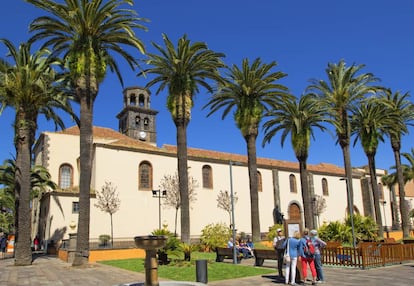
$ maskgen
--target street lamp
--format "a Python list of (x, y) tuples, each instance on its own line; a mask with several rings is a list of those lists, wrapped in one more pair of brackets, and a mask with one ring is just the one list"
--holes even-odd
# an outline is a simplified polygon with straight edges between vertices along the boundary
[(386, 232), (387, 236), (387, 238), (389, 238), (389, 234), (386, 220), (385, 206), (387, 202), (385, 200), (383, 201), (382, 202), (383, 208), (384, 224), (384, 228)]
[(345, 180), (346, 184), (346, 188), (347, 192), (349, 212), (350, 216), (352, 232), (353, 248), (356, 248), (355, 233), (354, 226), (353, 209), (353, 204), (351, 200), (351, 197), (349, 187), (349, 183), (347, 179), (348, 178), (340, 178), (340, 180)]
[(152, 195), (154, 198), (158, 198), (159, 202), (159, 229), (161, 229), (161, 198), (165, 198), (167, 195), (167, 191), (165, 190), (162, 191), (158, 189), (159, 190), (152, 190)]
[(237, 264), (237, 260), (236, 241), (236, 232), (237, 230), (235, 226), (235, 220), (234, 201), (233, 183), (232, 172), (232, 166), (235, 165), (241, 165), (240, 163), (236, 162), (234, 162), (230, 160), (229, 162), (230, 182), (230, 191), (231, 207), (232, 213), (231, 211), (232, 223), (232, 228), (233, 248), (233, 264)]

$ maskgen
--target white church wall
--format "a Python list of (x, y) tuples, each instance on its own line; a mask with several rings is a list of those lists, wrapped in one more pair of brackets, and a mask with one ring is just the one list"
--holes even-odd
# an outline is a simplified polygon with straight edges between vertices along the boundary
[[(175, 155), (145, 153), (131, 150), (110, 148), (99, 145), (95, 147), (92, 180), (92, 188), (99, 191), (106, 182), (112, 182), (117, 189), (121, 203), (119, 211), (113, 214), (114, 238), (118, 239), (149, 234), (159, 226), (159, 199), (154, 198), (151, 191), (138, 191), (138, 167), (141, 161), (147, 161), (151, 163), (153, 172), (153, 189), (157, 190), (164, 175), (174, 175), (177, 169), (177, 160)], [(191, 235), (197, 237), (205, 226), (212, 223), (221, 223), (229, 224), (229, 216), (225, 211), (217, 207), (217, 196), (221, 190), (230, 192), (230, 168), (228, 162), (203, 162), (190, 159), (188, 163), (190, 175), (199, 183), (195, 188), (196, 196), (196, 201), (190, 205), (190, 224)], [(79, 174), (77, 163), (79, 155), (79, 136), (47, 132), (48, 139), (48, 168), (54, 181), (58, 183), (59, 167), (62, 163), (68, 163), (72, 165), (74, 186), (78, 186)], [(339, 176), (328, 175), (316, 173), (313, 177), (314, 189), (315, 194), (322, 195), (322, 177), (328, 181), (329, 196), (325, 196), (327, 207), (320, 217), (320, 223), (344, 219), (347, 211), (347, 195), (345, 181), (341, 181)], [(235, 221), (238, 232), (251, 233), (249, 177), (247, 166), (232, 165), (233, 189), (238, 200), (235, 206)], [(280, 211), (289, 219), (288, 208), (292, 202), (298, 203), (301, 210), (303, 212), (299, 172), (294, 172), (286, 170), (278, 170), (278, 182), (280, 193)], [(274, 191), (272, 169), (262, 167), (257, 169), (261, 173), (263, 191), (259, 193), (259, 204), (260, 226), (262, 232), (266, 232), (273, 225)], [(72, 201), (78, 201), (78, 197), (71, 197), (59, 196), (62, 212), (57, 203), (51, 200), (50, 212), (52, 216), (50, 232), (66, 229), (64, 239), (73, 231), (68, 227), (72, 221), (78, 223), (78, 214), (72, 214)], [(94, 206), (95, 199), (91, 199), (91, 212), (90, 235), (91, 240), (95, 240), (102, 234), (110, 234), (110, 218), (108, 214), (101, 211)], [(165, 206), (161, 198), (161, 224), (167, 224), (170, 231), (174, 231), (175, 209)], [(213, 189), (202, 188), (202, 165), (210, 165), (213, 173)], [(360, 179), (353, 179), (354, 195), (354, 204), (363, 215), (361, 188)], [(290, 174), (295, 176), (297, 188), (297, 193), (290, 192)], [(180, 212), (178, 212), (177, 223), (177, 233), (180, 234)], [(391, 224), (391, 214), (389, 210), (385, 212), (387, 216), (387, 223)], [(385, 193), (385, 198), (389, 197), (388, 189)]]
[(62, 164), (66, 163), (71, 165), (73, 169), (73, 184), (77, 186), (79, 181), (79, 174), (78, 165), (77, 161), (79, 157), (79, 136), (69, 135), (50, 132), (45, 132), (45, 135), (48, 137), (47, 142), (47, 151), (45, 155), (49, 158), (47, 167), (51, 176), (56, 183), (60, 182), (59, 181), (59, 168)]

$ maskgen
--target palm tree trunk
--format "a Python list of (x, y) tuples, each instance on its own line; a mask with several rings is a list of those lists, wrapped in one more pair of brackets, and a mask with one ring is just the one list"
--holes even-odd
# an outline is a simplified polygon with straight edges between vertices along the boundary
[(304, 210), (305, 226), (310, 229), (314, 229), (314, 223), (313, 216), (312, 203), (311, 196), (309, 190), (308, 173), (306, 160), (301, 159), (300, 161), (299, 159), (300, 169), (301, 187), (302, 193), (302, 197)]
[(407, 206), (405, 200), (405, 187), (403, 173), (401, 163), (401, 158), (399, 149), (393, 147), (395, 161), (395, 165), (397, 170), (397, 175), (399, 192), (400, 204), (399, 202), (400, 207), (401, 219), (403, 234), (403, 238), (407, 238), (410, 236), (409, 225), (408, 211)]
[(376, 172), (375, 161), (375, 154), (367, 154), (368, 161), (369, 167), (371, 188), (373, 193), (374, 203), (375, 216), (378, 229), (378, 236), (379, 238), (383, 238), (383, 229), (381, 213), (380, 206), (380, 201), (378, 188)]
[(392, 203), (391, 207), (392, 207), (393, 218), (392, 227), (393, 231), (395, 229), (399, 229), (400, 227), (400, 218), (398, 208), (398, 204), (395, 189), (395, 185), (392, 185), (389, 187), (390, 191), (390, 202)]
[(83, 93), (80, 97), (80, 172), (79, 195), (79, 214), (78, 221), (77, 244), (75, 257), (72, 265), (75, 266), (85, 264), (88, 262), (89, 250), (89, 234), (90, 212), (90, 195), (92, 160), (93, 134), (93, 100), (88, 96)]
[(30, 132), (30, 125), (31, 121), (27, 120), (23, 114), (18, 113), (16, 116), (16, 137), (15, 141), (16, 151), (15, 189), (16, 200), (18, 208), (16, 209), (17, 215), (17, 220), (18, 224), (16, 229), (15, 246), (15, 266), (24, 266), (31, 265), (32, 261), (31, 240), (31, 234), (30, 191), (31, 186), (30, 183), (31, 155), (31, 142), (33, 142), (34, 133)]
[(251, 209), (251, 216), (252, 238), (253, 241), (260, 241), (261, 239), (260, 227), (259, 208), (258, 191), (257, 172), (257, 168), (256, 145), (256, 135), (250, 135), (246, 137), (247, 145), (248, 162), (249, 178), (250, 195)]
[(177, 120), (176, 126), (177, 128), (177, 147), (178, 167), (180, 196), (181, 206), (181, 241), (190, 244), (190, 221), (189, 202), (188, 179), (188, 173), (187, 150), (187, 138), (186, 133), (187, 123), (183, 120)]

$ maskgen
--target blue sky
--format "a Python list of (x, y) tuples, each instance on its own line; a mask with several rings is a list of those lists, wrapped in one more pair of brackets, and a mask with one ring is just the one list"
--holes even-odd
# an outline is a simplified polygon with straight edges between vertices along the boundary
[[(371, 72), (380, 79), (383, 86), (404, 92), (411, 92), (414, 76), (414, 0), (351, 0), (343, 1), (321, 0), (258, 0), (211, 0), (207, 1), (185, 0), (135, 0), (135, 8), (140, 16), (149, 19), (148, 32), (137, 31), (137, 36), (141, 38), (150, 52), (154, 51), (150, 42), (162, 44), (162, 33), (166, 33), (174, 43), (185, 33), (191, 41), (205, 41), (210, 49), (226, 54), (225, 62), (229, 65), (240, 64), (243, 58), (255, 59), (259, 57), (265, 62), (277, 61), (279, 70), (289, 75), (281, 81), (294, 94), (300, 97), (311, 78), (326, 79), (325, 70), (328, 63), (343, 59), (349, 64), (365, 64), (364, 72)], [(207, 118), (207, 110), (201, 109), (211, 96), (203, 89), (196, 97), (188, 132), (188, 147), (246, 154), (246, 145), (230, 114), (223, 122), (220, 112)], [(16, 45), (29, 39), (28, 25), (36, 17), (44, 13), (22, 0), (2, 1), (2, 15), (0, 19), (0, 37), (9, 39)], [(108, 74), (101, 86), (94, 110), (94, 125), (118, 129), (117, 113), (122, 109), (122, 87), (114, 74)], [(316, 133), (316, 140), (312, 141), (308, 163), (315, 164), (322, 162), (343, 166), (342, 152), (332, 133)], [(165, 107), (166, 92), (156, 95), (153, 87), (151, 108), (159, 111), (157, 118), (158, 146), (165, 144), (176, 145), (175, 127), (168, 111)], [(0, 118), (0, 163), (14, 154), (12, 121), (14, 117), (14, 111), (8, 108)], [(257, 156), (296, 162), (289, 140), (281, 147), (280, 136), (274, 137), (271, 143), (262, 148), (262, 135), (258, 136)], [(377, 149), (377, 167), (386, 169), (395, 164), (388, 139)], [(125, 86), (144, 86), (148, 80), (136, 77), (137, 72), (131, 71), (121, 59), (119, 63), (122, 69)], [(352, 166), (362, 166), (368, 164), (359, 142), (351, 150)], [(412, 134), (403, 138), (402, 152), (410, 152), (413, 140)], [(39, 131), (54, 131), (54, 125), (41, 118), (39, 122)], [(5, 48), (0, 46), (0, 56), (5, 57)], [(67, 118), (66, 124), (69, 128), (73, 123)], [(136, 55), (143, 60), (142, 55)]]

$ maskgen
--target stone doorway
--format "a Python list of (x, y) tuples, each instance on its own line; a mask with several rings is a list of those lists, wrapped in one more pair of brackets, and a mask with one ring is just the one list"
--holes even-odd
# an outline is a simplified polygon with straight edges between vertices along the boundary
[(302, 218), (300, 208), (298, 204), (297, 203), (293, 203), (289, 205), (288, 213), (289, 215), (289, 219), (291, 220), (300, 221), (302, 225)]

